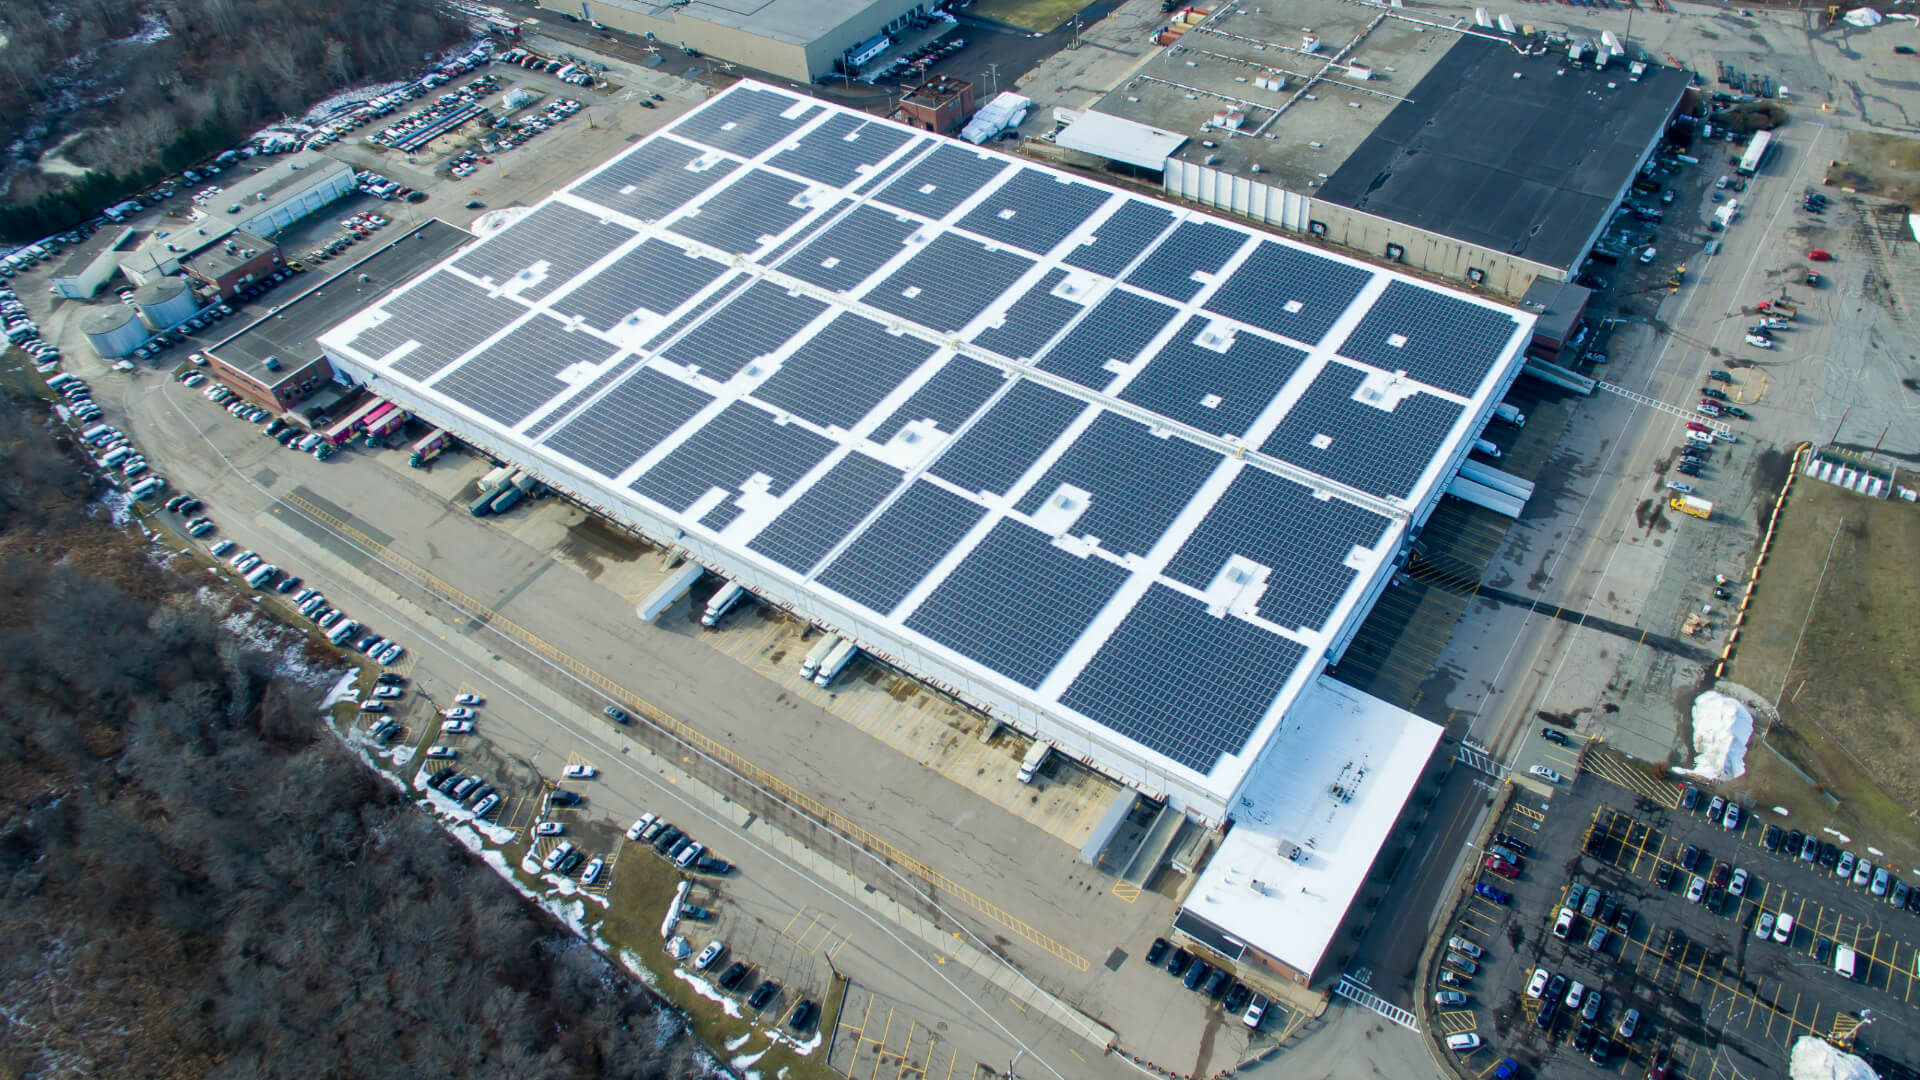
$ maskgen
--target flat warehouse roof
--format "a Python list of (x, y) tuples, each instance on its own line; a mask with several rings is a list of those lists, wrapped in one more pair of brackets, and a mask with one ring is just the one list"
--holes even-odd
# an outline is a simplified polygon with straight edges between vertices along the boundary
[(1397, 552), (1408, 523), (1509, 382), (1532, 317), (1241, 227), (771, 87), (740, 83), (321, 337), (335, 361), (387, 395), (708, 560), (741, 581), (1112, 772), (1220, 815), (1284, 713)]

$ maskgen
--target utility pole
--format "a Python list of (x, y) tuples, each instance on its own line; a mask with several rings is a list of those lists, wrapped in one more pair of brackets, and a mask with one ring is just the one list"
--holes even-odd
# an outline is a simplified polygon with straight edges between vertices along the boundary
[(992, 87), (991, 93), (998, 94), (998, 79), (997, 70), (1000, 64), (994, 63), (989, 63), (989, 71), (981, 73), (983, 77), (988, 77), (991, 79)]

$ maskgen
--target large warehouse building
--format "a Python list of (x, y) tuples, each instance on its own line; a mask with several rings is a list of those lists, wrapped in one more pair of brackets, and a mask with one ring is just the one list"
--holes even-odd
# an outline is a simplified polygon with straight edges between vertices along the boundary
[(805, 84), (845, 70), (855, 70), (881, 52), (914, 22), (927, 5), (923, 0), (855, 0), (849, 3), (821, 3), (816, 0), (540, 0), (541, 7), (643, 36), (666, 45), (691, 49)]
[(1160, 174), (1169, 194), (1517, 298), (1537, 277), (1568, 281), (1605, 228), (1680, 107), (1690, 76), (1678, 69), (1613, 56), (1607, 44), (1479, 28), (1363, 0), (1298, 0), (1278, 7), (1230, 0), (1208, 8), (1185, 9), (1161, 36), (1166, 45), (1093, 106), (1084, 132), (1071, 125), (1057, 140), (1063, 146)]
[[(1209, 822), (1288, 830), (1293, 884), (1344, 914), (1438, 736), (1435, 726), (1372, 698), (1351, 717), (1323, 716), (1324, 668), (1344, 650), (1513, 379), (1532, 331), (1532, 316), (1261, 233), (774, 88), (742, 82), (320, 337), (336, 371), (539, 476), (543, 481), (1098, 769)], [(1312, 973), (1327, 942), (1306, 936), (1254, 947), (1299, 978)], [(1265, 800), (1278, 775), (1345, 795), (1302, 814)]]

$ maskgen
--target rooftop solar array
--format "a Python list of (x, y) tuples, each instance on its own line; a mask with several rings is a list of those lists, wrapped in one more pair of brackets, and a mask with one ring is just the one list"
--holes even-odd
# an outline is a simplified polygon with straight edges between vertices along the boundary
[(1292, 699), (1356, 618), (1412, 520), (1443, 485), (1435, 460), (1459, 455), (1514, 373), (1528, 317), (1278, 238), (766, 86), (743, 82), (638, 143), (502, 231), (464, 250), (321, 339), (340, 367), (397, 401), (508, 458), (983, 706), (1018, 713), (1112, 769), (1223, 804)]

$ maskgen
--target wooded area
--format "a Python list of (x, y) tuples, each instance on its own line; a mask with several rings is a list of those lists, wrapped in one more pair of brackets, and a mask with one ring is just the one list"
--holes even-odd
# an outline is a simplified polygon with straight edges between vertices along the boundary
[(120, 1077), (684, 1077), (707, 1071), (680, 1019), (519, 895), (323, 730), (312, 689), (273, 676), (269, 658), (244, 648), (218, 624), (226, 613), (193, 596), (208, 579), (194, 563), (167, 570), (144, 539), (111, 526), (70, 446), (50, 433), (42, 404), (0, 396), (0, 902), (0, 1068), (6, 1075)]
[[(6, 147), (0, 192), (12, 219), (31, 209), (47, 230), (64, 228), (125, 192), (178, 170), (284, 116), (300, 117), (316, 102), (342, 88), (418, 76), (427, 58), (469, 37), (472, 32), (433, 0), (384, 0), (375, 6), (338, 0), (156, 0), (136, 5), (117, 0), (14, 0), (0, 7), (0, 148)], [(36, 168), (42, 156), (83, 133), (61, 156), (100, 175), (89, 181)]]

